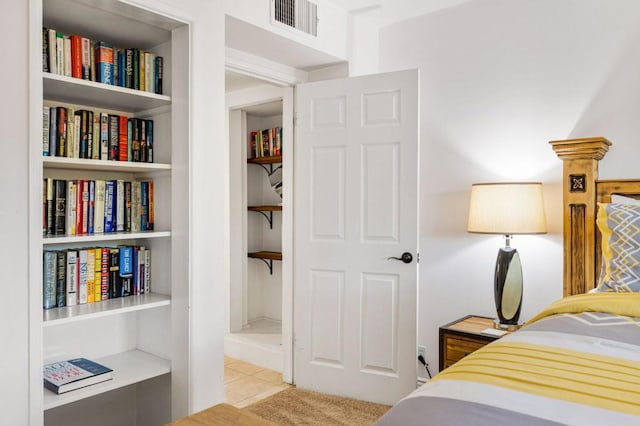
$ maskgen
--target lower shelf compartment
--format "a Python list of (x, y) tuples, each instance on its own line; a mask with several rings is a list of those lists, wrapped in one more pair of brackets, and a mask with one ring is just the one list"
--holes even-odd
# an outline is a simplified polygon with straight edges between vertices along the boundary
[(139, 350), (134, 350), (91, 360), (113, 369), (113, 379), (58, 395), (47, 389), (43, 389), (43, 404), (44, 410), (50, 409), (68, 404), (106, 392), (170, 373), (171, 369), (170, 361)]

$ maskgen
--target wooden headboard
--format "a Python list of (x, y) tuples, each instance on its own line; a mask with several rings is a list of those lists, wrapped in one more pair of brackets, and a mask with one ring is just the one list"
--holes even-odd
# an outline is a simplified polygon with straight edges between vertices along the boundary
[(612, 143), (603, 137), (553, 141), (549, 142), (558, 156), (563, 162), (563, 230), (564, 262), (563, 289), (564, 296), (585, 293), (596, 286), (600, 265), (600, 236), (596, 226), (597, 202), (610, 202), (612, 193), (640, 198), (640, 180), (598, 180), (598, 163), (605, 155)]

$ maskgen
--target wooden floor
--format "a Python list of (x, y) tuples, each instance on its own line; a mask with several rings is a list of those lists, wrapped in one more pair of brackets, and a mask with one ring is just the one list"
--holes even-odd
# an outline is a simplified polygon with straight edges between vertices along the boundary
[(241, 408), (268, 397), (292, 386), (282, 382), (282, 376), (280, 373), (270, 370), (232, 358), (225, 357), (224, 379), (226, 392), (226, 402), (234, 407)]

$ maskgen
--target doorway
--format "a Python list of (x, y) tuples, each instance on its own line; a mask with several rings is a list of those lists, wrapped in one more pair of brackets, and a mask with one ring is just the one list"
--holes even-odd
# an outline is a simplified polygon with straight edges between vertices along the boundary
[(284, 382), (292, 383), (293, 379), (291, 322), (293, 305), (291, 286), (291, 211), (288, 202), (291, 196), (290, 161), (292, 153), (292, 107), (293, 90), (289, 87), (268, 82), (252, 76), (228, 72), (226, 80), (229, 189), (228, 221), (230, 225), (227, 237), (229, 275), (227, 329), (225, 336), (225, 355), (282, 373)]

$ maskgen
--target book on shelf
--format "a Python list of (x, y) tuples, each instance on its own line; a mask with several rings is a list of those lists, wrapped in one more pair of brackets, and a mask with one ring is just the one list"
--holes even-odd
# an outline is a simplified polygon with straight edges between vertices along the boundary
[(78, 304), (86, 304), (88, 300), (87, 295), (87, 289), (88, 267), (87, 263), (88, 251), (87, 249), (82, 249), (78, 251), (78, 257), (77, 261), (78, 269)]
[(71, 40), (69, 36), (63, 34), (64, 61), (64, 75), (70, 77), (72, 76), (72, 68), (71, 70), (72, 63)]
[(44, 387), (57, 394), (60, 394), (82, 388), (109, 380), (113, 378), (113, 369), (84, 358), (76, 358), (69, 360), (51, 363), (43, 366)]
[(50, 133), (50, 108), (46, 106), (43, 106), (43, 120), (42, 124), (43, 130), (42, 148), (43, 152), (43, 156), (49, 156)]
[(46, 178), (45, 182), (46, 188), (46, 217), (45, 221), (46, 225), (46, 235), (54, 235), (55, 231), (55, 201), (54, 194), (55, 188), (53, 183), (54, 179), (52, 178)]
[(44, 236), (61, 236), (92, 235), (120, 231), (132, 232), (149, 231), (154, 229), (154, 186), (153, 181), (95, 180), (80, 179), (72, 180), (54, 179), (49, 177), (43, 179), (43, 194), (42, 219)]
[(281, 149), (282, 147), (282, 127), (275, 127), (273, 128), (255, 131), (250, 132), (250, 136), (248, 146), (248, 152), (249, 158), (254, 158), (278, 156), (282, 155)]
[(85, 159), (144, 162), (153, 163), (153, 120), (124, 116), (97, 110), (77, 109), (65, 106), (43, 106), (43, 126), (42, 143), (43, 157), (63, 157)]
[(78, 304), (78, 288), (79, 284), (78, 275), (78, 252), (75, 250), (68, 250), (66, 256), (67, 260), (66, 277), (66, 299), (65, 306), (73, 306)]
[(95, 43), (96, 75), (96, 81), (102, 83), (112, 85), (114, 84), (114, 61), (113, 48), (110, 44), (100, 41)]
[(60, 250), (56, 252), (57, 260), (56, 290), (56, 303), (55, 307), (62, 307), (66, 306), (66, 278), (67, 258), (67, 254), (65, 250)]
[(56, 307), (57, 302), (56, 299), (57, 272), (57, 253), (53, 251), (48, 251), (44, 253), (43, 259), (43, 309), (50, 309)]
[(43, 308), (47, 309), (95, 303), (114, 298), (143, 294), (150, 292), (151, 280), (150, 266), (151, 258), (151, 251), (144, 246), (130, 245), (121, 245), (114, 247), (90, 247), (78, 249), (56, 250), (46, 250), (43, 254)]
[(66, 231), (66, 225), (67, 185), (65, 180), (55, 179), (53, 180), (54, 190), (54, 200), (55, 206), (53, 231), (55, 235), (64, 235)]
[(56, 74), (112, 85), (159, 94), (163, 94), (163, 58), (151, 52), (135, 48), (124, 49), (116, 47), (108, 42), (100, 40), (96, 41), (78, 34), (66, 35), (54, 29), (44, 27), (42, 33), (42, 51), (43, 71)]

